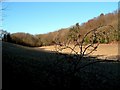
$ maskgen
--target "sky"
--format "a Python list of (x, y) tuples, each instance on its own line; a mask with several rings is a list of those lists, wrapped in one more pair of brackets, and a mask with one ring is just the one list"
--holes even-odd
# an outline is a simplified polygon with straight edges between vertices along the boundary
[(2, 27), (5, 31), (6, 30), (11, 33), (22, 32), (33, 34), (42, 34), (55, 31), (60, 29), (63, 28), (67, 28), (77, 23), (81, 24), (88, 21), (88, 20), (98, 16), (102, 13), (106, 14), (109, 13), (113, 12), (118, 9), (118, 3), (116, 2), (4, 2), (2, 5), (5, 9), (2, 14), (3, 18)]
[(9, 2), (119, 2), (119, 0), (4, 0), (2, 1)]

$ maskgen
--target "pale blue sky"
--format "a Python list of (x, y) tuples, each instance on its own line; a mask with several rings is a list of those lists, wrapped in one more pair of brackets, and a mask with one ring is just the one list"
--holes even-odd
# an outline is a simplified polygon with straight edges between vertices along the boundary
[(118, 9), (118, 3), (116, 2), (73, 2), (34, 2), (15, 2), (17, 3), (9, 2), (10, 3), (6, 2), (7, 3), (3, 3), (3, 7), (7, 7), (5, 11), (3, 11), (3, 29), (4, 29), (11, 33), (19, 32), (23, 32), (33, 34), (41, 34), (51, 32), (62, 28), (66, 28), (71, 26), (78, 22), (81, 24), (82, 23), (88, 21), (88, 20), (98, 16), (102, 13), (106, 14), (114, 11)]

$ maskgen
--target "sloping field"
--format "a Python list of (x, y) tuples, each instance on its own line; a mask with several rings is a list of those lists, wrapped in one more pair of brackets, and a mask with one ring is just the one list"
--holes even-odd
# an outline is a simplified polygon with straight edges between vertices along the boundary
[[(55, 90), (71, 89), (75, 90), (79, 89), (80, 90), (100, 90), (104, 89), (109, 90), (119, 90), (120, 86), (119, 84), (120, 82), (120, 62), (112, 61), (97, 62), (88, 66), (88, 63), (90, 63), (93, 61), (94, 63), (97, 59), (90, 57), (83, 58), (83, 60), (84, 61), (80, 62), (77, 66), (81, 68), (77, 70), (79, 71), (75, 71), (74, 66), (75, 68), (76, 64), (73, 58), (65, 58), (61, 55), (50, 52), (44, 51), (40, 49), (36, 48), (31, 48), (9, 43), (4, 42), (2, 45), (2, 66), (3, 74), (2, 72), (3, 78), (2, 77), (3, 83), (3, 90), (19, 90), (26, 90), (30, 89), (35, 90), (44, 90), (48, 89)], [(53, 48), (52, 45), (51, 48)]]
[[(99, 58), (106, 59), (113, 59), (111, 60), (115, 59), (115, 60), (119, 58), (116, 56), (120, 55), (118, 53), (118, 44), (116, 43), (112, 44), (100, 44), (96, 50), (92, 53), (89, 55), (94, 56), (95, 56)], [(44, 46), (42, 47), (38, 47), (41, 49), (49, 51), (56, 51), (56, 47), (54, 46)], [(71, 49), (65, 49), (60, 52), (64, 53), (71, 53)], [(76, 47), (74, 50), (77, 52), (81, 51), (80, 50), (79, 47)], [(73, 45), (69, 46), (73, 48)], [(89, 53), (89, 50), (88, 51)]]

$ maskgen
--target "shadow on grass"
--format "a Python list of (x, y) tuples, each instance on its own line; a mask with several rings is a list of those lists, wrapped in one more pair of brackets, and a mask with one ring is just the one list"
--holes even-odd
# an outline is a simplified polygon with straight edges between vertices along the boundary
[[(56, 90), (63, 89), (79, 89), (83, 90), (96, 89), (107, 89), (111, 90), (116, 89), (114, 90), (119, 90), (120, 86), (119, 87), (120, 79), (120, 62), (112, 61), (108, 62), (108, 61), (103, 62), (99, 62), (86, 66), (75, 73), (73, 75), (74, 67), (74, 63), (73, 58), (66, 58), (67, 55), (61, 54), (57, 54), (52, 52), (48, 52), (36, 50), (30, 48), (24, 47), (18, 45), (7, 43), (3, 43), (2, 48), (3, 48), (2, 52), (2, 56), (3, 76), (3, 90), (15, 90), (22, 89), (20, 90), (29, 89), (37, 90), (46, 89)], [(85, 57), (81, 63), (79, 63), (79, 67), (80, 65), (81, 67), (92, 62), (96, 61), (96, 59), (92, 57)]]

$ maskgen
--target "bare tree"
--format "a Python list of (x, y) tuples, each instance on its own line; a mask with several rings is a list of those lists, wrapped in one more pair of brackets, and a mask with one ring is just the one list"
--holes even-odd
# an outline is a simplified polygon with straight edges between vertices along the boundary
[[(103, 62), (106, 60), (96, 60), (98, 59), (88, 62), (90, 63), (83, 64), (85, 65), (80, 65), (81, 63), (82, 62), (86, 60), (83, 58), (88, 57), (89, 57), (91, 53), (93, 53), (98, 47), (100, 43), (100, 39), (102, 35), (101, 34), (99, 30), (101, 29), (99, 28), (106, 27), (112, 27), (114, 30), (114, 27), (110, 25), (104, 25), (100, 26), (96, 28), (91, 30), (84, 35), (80, 41), (81, 36), (80, 38), (80, 33), (76, 33), (78, 34), (76, 39), (74, 40), (75, 44), (73, 46), (69, 45), (71, 44), (71, 39), (67, 39), (69, 40), (65, 43), (58, 43), (60, 42), (56, 40), (56, 45), (55, 49), (56, 47), (56, 51), (59, 55), (60, 54), (65, 50), (67, 49), (71, 50), (70, 55), (67, 56), (67, 58), (65, 54), (65, 59), (67, 60), (71, 60), (72, 62), (71, 66), (68, 68), (73, 68), (72, 71), (73, 76), (82, 69), (90, 65), (94, 64), (98, 62)], [(89, 36), (90, 36), (89, 39), (90, 42), (86, 45), (85, 43), (85, 39)], [(80, 50), (76, 50), (77, 46), (79, 49)], [(78, 24), (75, 26), (79, 26)], [(64, 55), (63, 53), (62, 55)]]

